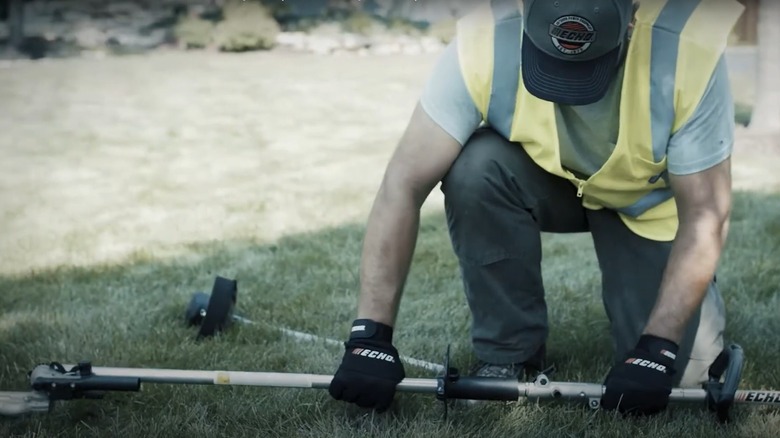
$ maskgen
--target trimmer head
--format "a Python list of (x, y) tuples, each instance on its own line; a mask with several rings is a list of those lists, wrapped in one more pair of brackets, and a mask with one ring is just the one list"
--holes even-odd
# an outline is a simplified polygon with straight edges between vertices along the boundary
[(213, 336), (231, 325), (237, 298), (237, 281), (217, 276), (212, 291), (210, 295), (200, 292), (195, 293), (187, 307), (186, 314), (186, 319), (189, 325), (200, 325), (197, 339)]
[(200, 291), (193, 294), (185, 312), (185, 320), (189, 326), (193, 326), (200, 325), (206, 315), (211, 295)]

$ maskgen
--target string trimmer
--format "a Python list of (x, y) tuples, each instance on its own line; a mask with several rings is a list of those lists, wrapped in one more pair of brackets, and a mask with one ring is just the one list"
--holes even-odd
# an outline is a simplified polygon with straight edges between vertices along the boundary
[[(25, 392), (0, 392), (0, 414), (9, 415), (51, 411), (56, 402), (78, 399), (99, 399), (107, 392), (122, 391), (140, 391), (142, 384), (186, 384), (327, 389), (333, 376), (327, 375), (267, 372), (217, 371), (133, 368), (93, 367), (88, 361), (74, 365), (64, 365), (57, 362), (35, 366), (29, 374), (31, 391)], [(401, 381), (396, 389), (400, 392), (428, 393), (443, 401), (458, 399), (505, 401), (533, 401), (556, 400), (581, 402), (593, 409), (598, 409), (604, 389), (602, 384), (552, 381), (543, 373), (529, 383), (512, 379), (460, 376), (457, 369), (449, 366), (449, 347), (444, 364), (447, 371), (434, 378), (407, 378)], [(697, 403), (714, 411), (721, 422), (728, 422), (730, 409), (734, 404), (769, 405), (780, 408), (780, 391), (738, 389), (744, 361), (743, 350), (737, 345), (731, 345), (720, 354), (709, 370), (709, 381), (700, 388), (676, 388), (671, 391), (670, 402)]]

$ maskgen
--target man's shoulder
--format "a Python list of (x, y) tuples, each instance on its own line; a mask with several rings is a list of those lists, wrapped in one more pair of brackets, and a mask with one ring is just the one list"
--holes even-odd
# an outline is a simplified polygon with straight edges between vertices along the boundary
[(465, 24), (490, 24), (495, 26), (499, 26), (506, 23), (515, 23), (522, 20), (522, 13), (520, 5), (517, 0), (501, 0), (482, 3), (472, 9), (459, 20)]
[(522, 12), (519, 7), (515, 2), (498, 2), (501, 4), (493, 6), (493, 12), (496, 24), (496, 25), (500, 25), (504, 23), (510, 22), (514, 23), (518, 21), (522, 21)]

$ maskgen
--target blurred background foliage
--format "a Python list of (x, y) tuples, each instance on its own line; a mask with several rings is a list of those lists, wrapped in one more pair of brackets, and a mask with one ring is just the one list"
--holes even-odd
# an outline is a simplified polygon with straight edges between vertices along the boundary
[(277, 35), (281, 32), (328, 33), (334, 30), (363, 36), (390, 35), (403, 35), (413, 37), (431, 36), (444, 43), (451, 41), (455, 32), (455, 17), (444, 18), (433, 22), (418, 21), (398, 16), (373, 13), (360, 6), (334, 4), (324, 7), (318, 15), (295, 13), (287, 3), (269, 0), (259, 0), (251, 1), (231, 0), (226, 2), (216, 11), (212, 9), (203, 9), (180, 15), (174, 27), (174, 35), (179, 46), (187, 49), (214, 48), (227, 52), (270, 49), (274, 47)]
[[(323, 55), (347, 52), (362, 54), (434, 54), (454, 38), (456, 19), (475, 6), (470, 0), (451, 0), (447, 2), (411, 2), (407, 0), (122, 0), (0, 0), (0, 59), (72, 57), (84, 54), (99, 56), (137, 54), (159, 49), (234, 52), (289, 50)], [(752, 83), (755, 79), (759, 8), (758, 0), (738, 0), (747, 7), (729, 38), (730, 50), (728, 54), (734, 84)], [(735, 86), (735, 118), (738, 124), (746, 126), (750, 123), (755, 86)]]

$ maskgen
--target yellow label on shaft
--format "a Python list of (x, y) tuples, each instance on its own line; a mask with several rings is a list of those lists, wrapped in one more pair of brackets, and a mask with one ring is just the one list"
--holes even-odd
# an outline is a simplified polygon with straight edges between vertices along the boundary
[(226, 385), (230, 384), (230, 377), (228, 373), (223, 372), (219, 372), (216, 377), (215, 380), (215, 384), (222, 385)]

